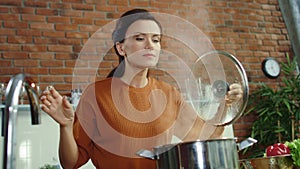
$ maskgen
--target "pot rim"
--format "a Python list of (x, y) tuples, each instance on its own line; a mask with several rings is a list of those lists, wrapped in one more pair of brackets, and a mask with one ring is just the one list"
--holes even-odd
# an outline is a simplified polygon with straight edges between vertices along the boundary
[(200, 139), (193, 141), (188, 141), (176, 143), (167, 144), (163, 145), (156, 146), (153, 148), (160, 148), (165, 147), (178, 146), (190, 144), (199, 143), (211, 142), (220, 141), (218, 142), (223, 141), (227, 141), (231, 140), (232, 142), (232, 139), (235, 143), (237, 140), (237, 138), (217, 138), (213, 139), (201, 140)]

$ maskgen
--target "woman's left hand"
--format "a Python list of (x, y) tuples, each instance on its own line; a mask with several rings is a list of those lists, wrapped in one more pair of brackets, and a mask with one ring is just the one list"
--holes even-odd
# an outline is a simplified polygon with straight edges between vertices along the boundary
[(241, 85), (237, 83), (234, 83), (230, 85), (229, 89), (230, 89), (226, 95), (225, 97), (226, 105), (230, 105), (234, 102), (236, 102), (240, 100), (241, 98), (242, 100), (243, 94), (242, 86)]

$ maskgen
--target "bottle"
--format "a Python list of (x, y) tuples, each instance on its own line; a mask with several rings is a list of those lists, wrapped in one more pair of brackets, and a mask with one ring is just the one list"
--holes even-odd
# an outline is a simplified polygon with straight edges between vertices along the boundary
[(71, 91), (71, 103), (73, 104), (74, 108), (76, 108), (80, 99), (80, 98), (82, 94), (82, 90), (80, 89), (74, 89), (72, 90)]

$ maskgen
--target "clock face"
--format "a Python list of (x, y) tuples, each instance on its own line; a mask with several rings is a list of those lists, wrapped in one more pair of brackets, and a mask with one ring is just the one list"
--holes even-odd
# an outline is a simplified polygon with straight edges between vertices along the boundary
[(270, 78), (277, 78), (280, 74), (280, 67), (279, 63), (274, 59), (272, 58), (268, 58), (264, 60), (262, 64), (262, 69), (265, 75)]

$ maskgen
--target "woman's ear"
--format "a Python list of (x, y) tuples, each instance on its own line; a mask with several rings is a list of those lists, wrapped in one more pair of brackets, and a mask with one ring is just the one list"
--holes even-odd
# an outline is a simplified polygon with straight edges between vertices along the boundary
[(123, 44), (119, 42), (118, 43), (117, 41), (116, 46), (117, 51), (120, 55), (125, 57), (126, 53), (125, 53)]

